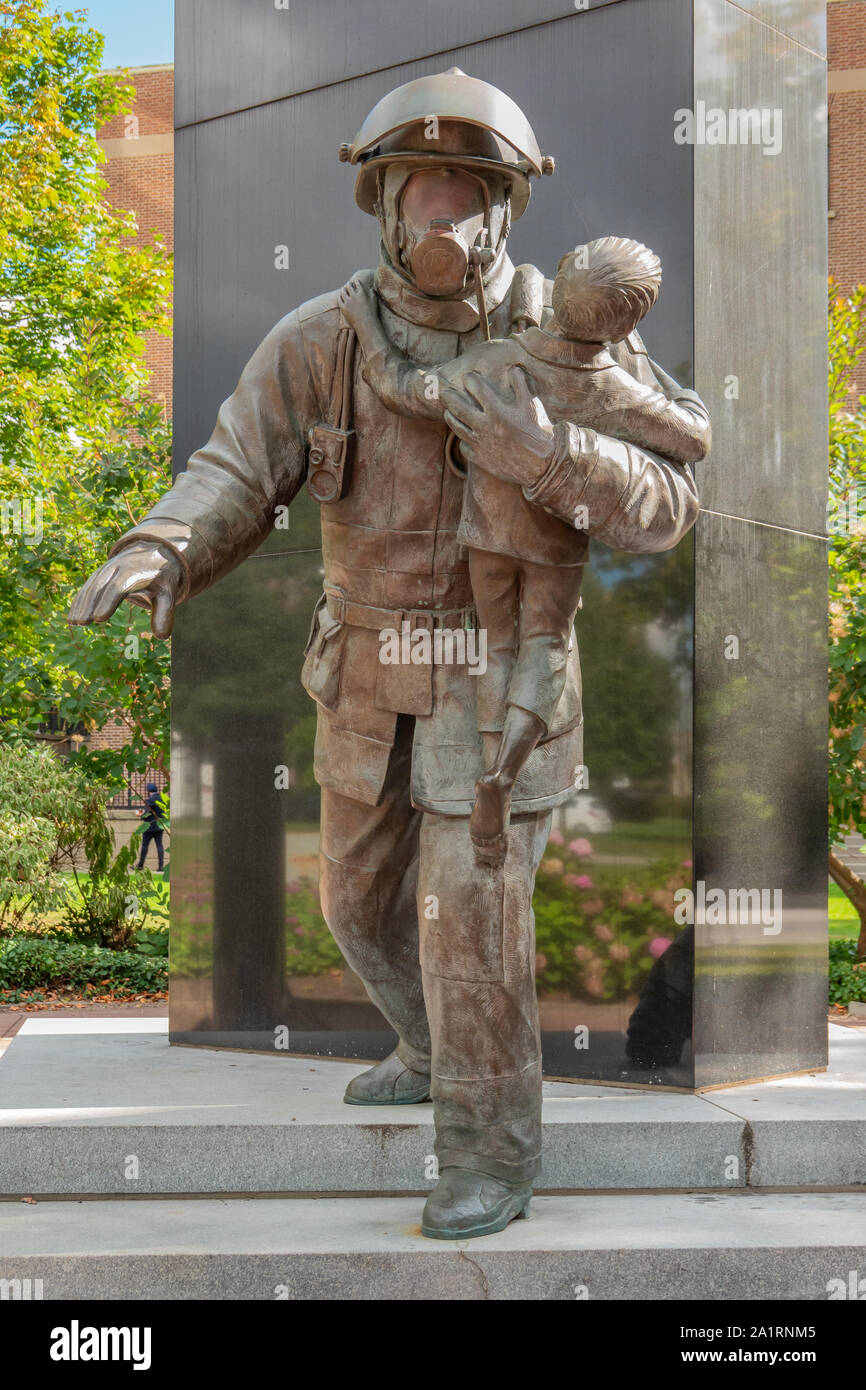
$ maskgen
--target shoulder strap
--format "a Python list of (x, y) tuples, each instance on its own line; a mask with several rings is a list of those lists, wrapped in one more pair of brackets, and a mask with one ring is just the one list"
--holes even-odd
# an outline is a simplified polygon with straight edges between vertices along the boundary
[(510, 297), (510, 319), (511, 331), (517, 331), (531, 326), (540, 327), (543, 318), (545, 278), (542, 272), (530, 263), (516, 267), (512, 283)]
[(353, 409), (353, 379), (355, 347), (357, 340), (354, 330), (345, 325), (340, 330), (337, 337), (335, 362), (327, 414), (327, 422), (330, 426), (343, 430), (349, 430)]

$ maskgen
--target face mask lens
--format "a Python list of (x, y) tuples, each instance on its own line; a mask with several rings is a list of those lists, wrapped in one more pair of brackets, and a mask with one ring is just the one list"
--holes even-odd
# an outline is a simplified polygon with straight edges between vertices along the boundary
[(459, 170), (424, 170), (412, 176), (407, 183), (402, 200), (401, 223), (406, 230), (409, 249), (404, 258), (419, 290), (434, 297), (458, 294), (465, 286), (470, 269), (469, 248), (486, 221), (483, 194), (477, 180)]

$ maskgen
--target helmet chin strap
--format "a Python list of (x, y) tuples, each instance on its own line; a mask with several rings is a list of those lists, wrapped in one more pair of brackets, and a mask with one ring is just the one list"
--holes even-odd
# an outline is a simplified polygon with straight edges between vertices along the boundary
[(492, 263), (495, 253), (485, 245), (487, 238), (487, 228), (480, 232), (475, 244), (469, 251), (469, 264), (473, 268), (476, 296), (478, 307), (480, 323), (484, 340), (490, 341), (490, 333), (489, 318), (485, 299), (484, 284), (484, 265)]

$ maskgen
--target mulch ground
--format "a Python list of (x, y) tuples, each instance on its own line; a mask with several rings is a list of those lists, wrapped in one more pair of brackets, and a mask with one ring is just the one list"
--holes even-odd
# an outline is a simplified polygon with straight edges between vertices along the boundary
[(847, 1011), (843, 1006), (835, 1005), (831, 1005), (828, 1017), (829, 1022), (853, 1028), (866, 1028), (866, 1017), (852, 1017), (848, 1015)]
[(38, 1013), (48, 1013), (56, 1017), (120, 1016), (129, 1017), (168, 1017), (167, 993), (151, 995), (142, 995), (129, 999), (114, 999), (107, 995), (95, 1000), (79, 996), (58, 994), (40, 1001), (22, 1001), (15, 1004), (0, 1004), (0, 1039), (14, 1036), (28, 1016)]

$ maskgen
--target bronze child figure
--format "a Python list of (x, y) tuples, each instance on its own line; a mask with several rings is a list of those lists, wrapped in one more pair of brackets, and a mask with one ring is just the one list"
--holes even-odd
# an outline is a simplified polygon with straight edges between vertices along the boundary
[[(608, 236), (581, 247), (561, 259), (552, 291), (552, 315), (542, 328), (533, 325), (507, 339), (479, 344), (434, 371), (417, 364), (390, 342), (381, 324), (373, 290), (358, 276), (345, 285), (339, 300), (343, 316), (356, 332), (365, 360), (361, 373), (385, 405), (399, 414), (455, 422), (444, 405), (440, 383), (482, 399), (483, 383), (507, 387), (512, 369), (520, 367), (554, 423), (571, 421), (689, 465), (703, 458), (709, 449), (709, 425), (701, 403), (676, 387), (676, 401), (634, 379), (618, 365), (605, 345), (626, 339), (657, 300), (662, 268), (656, 255), (635, 241)], [(491, 864), (505, 857), (513, 787), (530, 754), (547, 735), (564, 688), (586, 552), (579, 516), (573, 527), (540, 511), (519, 488), (478, 467), (468, 468), (458, 540), (467, 547), (472, 588), (479, 624), (487, 639), (487, 668), (478, 678), (478, 726), (486, 745), (493, 745), (488, 768), (477, 781), (469, 831), (478, 857)]]

